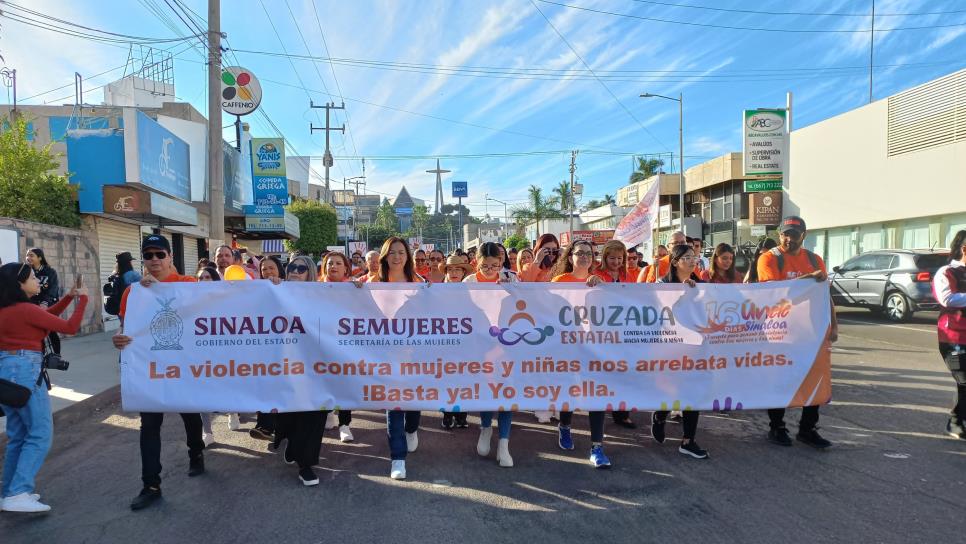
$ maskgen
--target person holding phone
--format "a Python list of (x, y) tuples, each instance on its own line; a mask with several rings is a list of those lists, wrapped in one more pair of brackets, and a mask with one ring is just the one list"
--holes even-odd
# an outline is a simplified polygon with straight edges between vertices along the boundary
[[(552, 269), (560, 256), (560, 246), (556, 237), (550, 233), (545, 233), (538, 238), (533, 251), (533, 261), (528, 264), (523, 264), (518, 275), (519, 280), (525, 282), (549, 282), (552, 278)], [(533, 411), (539, 423), (549, 423), (554, 414), (548, 410)]]

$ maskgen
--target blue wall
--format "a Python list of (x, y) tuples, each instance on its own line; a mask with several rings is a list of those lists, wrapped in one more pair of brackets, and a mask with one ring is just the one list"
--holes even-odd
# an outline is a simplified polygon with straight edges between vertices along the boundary
[(67, 152), (67, 169), (71, 174), (69, 183), (79, 185), (79, 212), (84, 213), (103, 213), (103, 185), (125, 185), (125, 166), (123, 132), (119, 130), (107, 129), (105, 130), (80, 130), (72, 131), (66, 136)]

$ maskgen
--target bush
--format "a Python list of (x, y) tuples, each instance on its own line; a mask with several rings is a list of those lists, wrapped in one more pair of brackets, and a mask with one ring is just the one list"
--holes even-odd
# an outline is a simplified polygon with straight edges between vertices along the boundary
[(508, 249), (514, 248), (520, 250), (527, 248), (529, 244), (528, 240), (524, 237), (518, 234), (513, 234), (507, 238), (504, 242), (504, 246)]
[(50, 173), (60, 166), (50, 149), (51, 143), (38, 149), (29, 141), (27, 122), (22, 118), (3, 120), (3, 130), (0, 134), (0, 215), (36, 222), (72, 228), (80, 226), (80, 218), (72, 197), (73, 193), (66, 176)]
[(297, 199), (288, 206), (288, 211), (299, 218), (300, 238), (296, 240), (289, 240), (285, 242), (286, 250), (291, 251), (299, 251), (316, 257), (321, 255), (329, 245), (336, 245), (338, 237), (337, 216), (335, 208), (329, 204), (322, 204), (316, 201)]

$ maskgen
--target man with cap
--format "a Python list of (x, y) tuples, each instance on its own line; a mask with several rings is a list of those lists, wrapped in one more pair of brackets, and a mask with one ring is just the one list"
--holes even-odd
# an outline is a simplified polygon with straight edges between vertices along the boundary
[[(164, 414), (143, 412), (139, 415), (141, 420), (140, 435), (140, 452), (141, 456), (143, 489), (131, 504), (131, 510), (139, 510), (148, 507), (161, 497), (161, 438), (160, 433)], [(180, 275), (174, 267), (170, 244), (164, 236), (154, 234), (143, 239), (142, 246), (142, 258), (147, 275), (139, 282), (142, 287), (149, 288), (153, 284), (161, 282), (193, 282), (197, 281), (194, 277)], [(202, 438), (202, 419), (199, 413), (180, 413), (184, 423), (189, 451), (189, 477), (199, 476), (205, 472), (203, 452), (205, 445)], [(127, 287), (122, 297), (120, 315), (123, 325), (113, 337), (113, 343), (116, 348), (122, 350), (131, 343), (132, 338), (124, 334), (124, 320), (126, 313), (126, 307), (131, 288)]]
[[(807, 232), (805, 221), (796, 215), (784, 218), (779, 227), (779, 246), (761, 254), (757, 267), (760, 282), (801, 279), (823, 282), (827, 279), (826, 267), (821, 257), (802, 247)], [(819, 405), (803, 407), (796, 439), (810, 446), (821, 449), (831, 446), (830, 442), (819, 435), (816, 425), (819, 419)], [(792, 442), (784, 423), (785, 408), (768, 409), (770, 424), (768, 440), (778, 445), (791, 446)], [(837, 341), (838, 329), (833, 305), (832, 309), (829, 336), (830, 343)]]

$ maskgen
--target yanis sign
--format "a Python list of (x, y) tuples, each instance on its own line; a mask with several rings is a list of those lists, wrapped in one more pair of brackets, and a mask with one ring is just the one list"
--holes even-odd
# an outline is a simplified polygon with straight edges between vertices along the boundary
[(125, 331), (135, 339), (121, 354), (122, 397), (125, 411), (300, 411), (324, 408), (446, 410), (452, 411), (557, 409), (566, 410), (654, 409), (675, 404), (700, 411), (735, 398), (745, 410), (826, 403), (831, 396), (827, 335), (830, 311), (829, 290), (826, 283), (790, 281), (743, 285), (608, 284), (594, 288), (573, 284), (375, 284), (357, 288), (349, 284), (251, 281), (242, 292), (228, 282), (174, 283), (132, 287)]
[(787, 146), (786, 127), (786, 109), (758, 109), (743, 111), (743, 167), (745, 176), (783, 174), (785, 166), (785, 158)]
[(289, 203), (288, 194), (288, 181), (286, 175), (284, 140), (280, 138), (252, 138), (251, 145), (254, 203), (257, 206), (283, 206)]
[(262, 91), (258, 80), (251, 72), (244, 68), (236, 66), (230, 66), (222, 68), (221, 80), (222, 84), (221, 99), (222, 108), (226, 113), (239, 116), (251, 113), (257, 109), (261, 101)]

